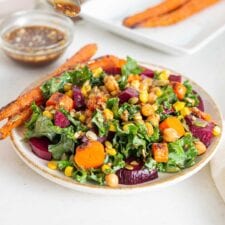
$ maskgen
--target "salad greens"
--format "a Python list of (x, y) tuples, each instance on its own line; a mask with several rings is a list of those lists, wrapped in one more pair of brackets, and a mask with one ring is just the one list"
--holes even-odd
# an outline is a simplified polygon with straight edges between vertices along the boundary
[[(156, 171), (172, 173), (180, 171), (195, 164), (199, 151), (197, 143), (204, 147), (204, 140), (190, 132), (190, 124), (198, 129), (203, 129), (214, 126), (202, 117), (197, 118), (202, 112), (194, 114), (192, 108), (199, 106), (199, 97), (188, 81), (178, 83), (183, 92), (181, 96), (175, 89), (174, 84), (179, 81), (172, 81), (166, 77), (167, 72), (153, 71), (155, 77), (140, 76), (143, 70), (134, 59), (127, 57), (126, 63), (121, 67), (121, 73), (114, 76), (108, 74), (101, 68), (95, 68), (98, 70), (91, 70), (86, 66), (81, 66), (73, 70), (65, 72), (60, 76), (51, 79), (44, 83), (41, 88), (45, 100), (43, 104), (39, 106), (33, 103), (31, 107), (33, 113), (30, 119), (26, 124), (25, 139), (31, 143), (32, 138), (36, 138), (37, 142), (45, 137), (50, 143), (45, 150), (51, 155), (53, 162), (57, 164), (58, 169), (79, 182), (92, 182), (102, 185), (106, 184), (110, 186), (110, 176), (114, 176), (114, 181), (118, 180), (122, 184), (136, 184), (154, 179), (158, 176)], [(37, 152), (44, 151), (42, 146)], [(53, 94), (55, 98), (49, 101)], [(135, 79), (134, 86), (131, 79)], [(205, 125), (200, 126), (199, 121)], [(104, 78), (109, 75), (109, 80)], [(149, 96), (154, 96), (152, 101)], [(76, 103), (80, 106), (75, 107)], [(187, 120), (195, 120), (190, 122)], [(41, 143), (36, 148), (40, 147)]]

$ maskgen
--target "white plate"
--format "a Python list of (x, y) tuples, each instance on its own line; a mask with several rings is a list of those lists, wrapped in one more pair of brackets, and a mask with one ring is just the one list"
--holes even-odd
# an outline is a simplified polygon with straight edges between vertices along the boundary
[(122, 24), (122, 20), (126, 17), (144, 9), (152, 5), (157, 4), (163, 0), (138, 0), (134, 1), (128, 0), (92, 0), (86, 2), (82, 7), (81, 16), (85, 19), (98, 25), (112, 32), (142, 44), (159, 49), (168, 53), (175, 54), (191, 54), (197, 51), (219, 35), (223, 31), (225, 30), (225, 2), (224, 0), (193, 16), (184, 21), (172, 26), (157, 28), (133, 29), (126, 28)]
[[(215, 153), (221, 138), (214, 138), (206, 153), (201, 156), (197, 158), (197, 163), (193, 166), (178, 173), (170, 174), (160, 173), (159, 178), (152, 181), (137, 185), (121, 185), (116, 188), (112, 188), (105, 186), (101, 186), (88, 183), (84, 184), (79, 183), (65, 176), (62, 172), (51, 170), (47, 167), (47, 161), (41, 159), (36, 156), (31, 150), (30, 146), (22, 140), (23, 138), (23, 126), (12, 131), (11, 137), (12, 143), (16, 152), (23, 161), (32, 169), (47, 179), (56, 183), (74, 190), (81, 191), (89, 193), (108, 194), (127, 194), (144, 191), (149, 191), (155, 189), (161, 188), (181, 181), (191, 176), (196, 173), (208, 163)], [(202, 97), (204, 101), (205, 105), (206, 111), (212, 115), (214, 120), (218, 122), (218, 124), (222, 129), (222, 116), (219, 109), (217, 105), (211, 97), (198, 85), (195, 82), (191, 81), (193, 87)], [(145, 63), (139, 63), (151, 69), (164, 70), (165, 68)], [(180, 74), (171, 70), (170, 70), (172, 74)]]

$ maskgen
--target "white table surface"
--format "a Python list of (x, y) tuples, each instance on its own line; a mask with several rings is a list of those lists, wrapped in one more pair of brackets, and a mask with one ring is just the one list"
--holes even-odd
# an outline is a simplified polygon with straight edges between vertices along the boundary
[[(26, 166), (18, 157), (11, 146), (10, 139), (0, 141), (0, 224), (4, 225), (33, 224), (31, 225), (50, 224), (59, 225), (66, 224), (89, 225), (133, 224), (204, 225), (225, 225), (225, 206), (216, 189), (210, 174), (209, 165), (192, 177), (180, 183), (162, 190), (130, 196), (102, 196), (92, 195), (76, 192), (59, 186), (41, 177)], [(73, 52), (86, 43), (95, 42), (99, 44), (99, 50), (98, 55), (109, 53), (125, 56), (129, 55), (139, 60), (163, 65), (174, 69), (192, 78), (204, 87), (217, 101), (220, 105), (223, 113), (225, 113), (224, 93), (225, 89), (225, 34), (222, 35), (200, 52), (191, 56), (178, 57), (167, 55), (123, 39), (100, 29), (83, 21), (81, 21), (75, 25), (75, 35), (74, 42), (62, 58), (45, 68), (28, 68), (20, 65), (10, 60), (0, 51), (0, 108), (14, 98), (28, 85), (42, 75), (51, 71)]]

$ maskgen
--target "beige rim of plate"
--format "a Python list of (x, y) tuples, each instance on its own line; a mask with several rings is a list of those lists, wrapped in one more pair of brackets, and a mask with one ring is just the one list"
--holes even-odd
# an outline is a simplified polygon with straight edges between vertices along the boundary
[[(11, 141), (16, 152), (19, 156), (28, 166), (39, 174), (51, 181), (63, 186), (71, 189), (88, 193), (105, 194), (128, 194), (140, 192), (153, 190), (165, 187), (179, 182), (191, 176), (196, 173), (205, 166), (214, 155), (219, 146), (221, 140), (221, 136), (213, 139), (211, 144), (204, 155), (198, 157), (197, 162), (194, 166), (183, 170), (177, 173), (169, 174), (159, 173), (159, 178), (152, 181), (141, 184), (135, 185), (121, 185), (116, 188), (112, 188), (105, 186), (101, 186), (89, 183), (79, 183), (72, 179), (65, 176), (62, 172), (54, 170), (50, 170), (47, 166), (47, 161), (41, 159), (34, 155), (31, 150), (28, 144), (24, 143), (22, 140), (23, 127), (20, 127), (13, 130), (11, 134)], [(206, 91), (194, 82), (188, 79), (193, 86), (194, 90), (198, 92), (201, 96), (205, 104), (206, 111), (213, 115), (213, 118), (223, 130), (222, 115), (217, 105), (210, 95), (206, 93)], [(167, 70), (176, 75), (182, 75), (178, 73), (166, 68), (159, 66), (154, 65), (147, 63), (139, 63), (142, 65), (155, 70)], [(185, 76), (181, 76), (185, 79), (187, 79)]]

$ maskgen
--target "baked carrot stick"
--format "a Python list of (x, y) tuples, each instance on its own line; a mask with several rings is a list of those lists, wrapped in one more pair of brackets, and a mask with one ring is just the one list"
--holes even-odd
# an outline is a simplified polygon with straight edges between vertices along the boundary
[(191, 16), (196, 13), (197, 13), (206, 8), (218, 2), (220, 0), (191, 0), (185, 4), (181, 7), (174, 11), (170, 13), (156, 17), (147, 19), (147, 20), (139, 24), (138, 27), (149, 27), (166, 26), (174, 24), (179, 22)]
[(22, 95), (20, 96), (14, 101), (5, 106), (0, 109), (0, 121), (4, 119), (14, 115), (21, 111), (25, 108), (29, 106), (30, 106), (33, 101), (38, 102), (43, 100), (43, 98), (42, 93), (40, 89), (40, 85), (47, 80), (55, 76), (59, 75), (65, 71), (70, 69), (80, 63), (83, 63), (87, 61), (95, 54), (97, 50), (97, 46), (94, 44), (90, 44), (85, 46), (76, 53), (61, 66), (39, 82), (38, 82), (37, 86), (26, 92)]
[(153, 7), (149, 8), (144, 11), (128, 17), (124, 19), (123, 24), (126, 26), (131, 28), (134, 27), (140, 23), (150, 18), (156, 17), (163, 14), (168, 13), (176, 9), (189, 1), (190, 0), (166, 0), (163, 2)]
[(26, 107), (23, 111), (16, 115), (10, 118), (5, 125), (1, 128), (0, 129), (0, 140), (5, 138), (9, 135), (12, 130), (13, 129), (23, 124), (30, 116), (32, 112), (32, 111), (29, 106), (27, 109)]

